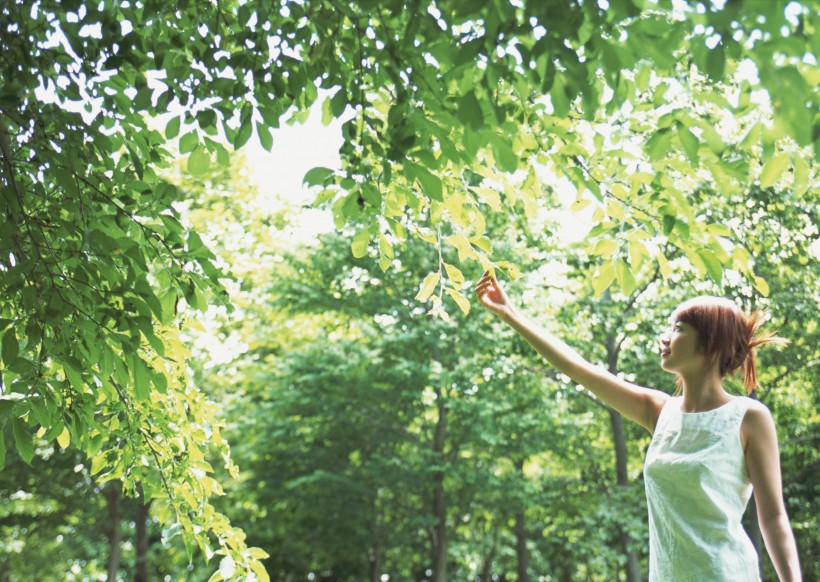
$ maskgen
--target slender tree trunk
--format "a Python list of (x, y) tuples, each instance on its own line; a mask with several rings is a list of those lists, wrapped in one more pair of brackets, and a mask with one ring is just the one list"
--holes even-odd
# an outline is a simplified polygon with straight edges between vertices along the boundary
[[(378, 513), (376, 516), (375, 532), (374, 539), (369, 558), (370, 566), (370, 582), (381, 582), (381, 578), (383, 565), (383, 561), (380, 532), (380, 522)], [(377, 507), (376, 511), (379, 512)]]
[(528, 567), (528, 554), (526, 546), (527, 539), (526, 526), (526, 518), (523, 510), (515, 515), (515, 529), (518, 582), (529, 582)]
[(121, 553), (121, 547), (120, 543), (121, 539), (120, 526), (121, 517), (120, 510), (121, 490), (119, 481), (113, 481), (102, 491), (107, 501), (108, 511), (108, 529), (109, 557), (107, 578), (108, 582), (114, 582), (117, 578)]
[[(616, 471), (616, 480), (618, 488), (624, 488), (629, 485), (628, 472), (628, 459), (625, 433), (621, 414), (610, 408), (609, 411), (611, 427), (615, 449)], [(626, 573), (628, 582), (641, 582), (638, 556), (632, 545), (632, 541), (626, 531), (619, 527), (617, 533), (621, 552), (626, 556)], [(616, 340), (614, 336), (609, 335), (606, 340), (606, 344), (609, 372), (617, 374), (617, 364), (620, 344)]]
[(148, 577), (148, 521), (151, 502), (145, 503), (143, 499), (137, 506), (136, 515), (136, 559), (135, 582), (148, 582)]
[(492, 566), (497, 550), (497, 539), (498, 531), (495, 527), (493, 530), (493, 541), (488, 553), (483, 560), (481, 570), (479, 574), (479, 582), (492, 582)]
[[(529, 582), (528, 569), (528, 554), (526, 545), (527, 541), (526, 518), (523, 507), (515, 514), (515, 521), (514, 530), (516, 541), (517, 573), (519, 582)], [(515, 461), (516, 470), (523, 478), (523, 469), (524, 463), (523, 458)]]
[[(444, 483), (444, 471), (440, 469), (433, 473), (433, 505), (432, 509), (435, 522), (435, 532), (433, 537), (432, 558), (432, 567), (433, 573), (432, 582), (447, 582), (447, 551), (446, 510)], [(441, 392), (437, 390), (438, 417), (435, 430), (434, 443), (434, 456), (440, 464), (444, 462), (444, 447), (446, 439), (448, 408)]]

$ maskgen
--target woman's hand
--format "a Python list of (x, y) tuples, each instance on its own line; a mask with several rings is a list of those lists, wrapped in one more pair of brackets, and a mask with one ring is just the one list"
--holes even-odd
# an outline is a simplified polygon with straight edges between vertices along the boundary
[(476, 285), (475, 292), (480, 302), (483, 306), (501, 317), (513, 315), (514, 309), (507, 295), (504, 291), (495, 277), (486, 271)]

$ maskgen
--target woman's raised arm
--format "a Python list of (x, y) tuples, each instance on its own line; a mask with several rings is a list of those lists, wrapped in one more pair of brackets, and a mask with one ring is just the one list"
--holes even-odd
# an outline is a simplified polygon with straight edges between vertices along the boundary
[(502, 320), (513, 328), (543, 357), (555, 368), (592, 392), (605, 403), (623, 415), (653, 432), (660, 411), (668, 396), (661, 391), (642, 387), (621, 379), (604, 369), (589, 362), (564, 342), (536, 326), (516, 310), (495, 277), (486, 272), (477, 283), (475, 291), (482, 305), (499, 316)]

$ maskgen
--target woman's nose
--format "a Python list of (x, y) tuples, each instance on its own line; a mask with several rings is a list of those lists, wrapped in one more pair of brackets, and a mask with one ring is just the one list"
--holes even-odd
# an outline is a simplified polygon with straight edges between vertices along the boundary
[(669, 345), (670, 341), (669, 337), (665, 335), (663, 336), (661, 336), (660, 339), (661, 344), (665, 345)]

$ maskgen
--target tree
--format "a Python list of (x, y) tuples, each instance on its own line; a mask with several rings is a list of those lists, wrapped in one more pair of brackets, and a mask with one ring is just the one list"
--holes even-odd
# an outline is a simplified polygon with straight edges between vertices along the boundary
[[(486, 215), (521, 203), (533, 213), (543, 192), (534, 160), (568, 179), (579, 189), (578, 205), (596, 205), (601, 262), (592, 280), (600, 293), (615, 281), (628, 294), (636, 275), (627, 254), (646, 255), (669, 276), (655, 242), (667, 237), (701, 271), (717, 280), (725, 267), (737, 268), (764, 290), (746, 254), (720, 252), (727, 241), (743, 249), (744, 237), (697, 219), (690, 209), (696, 182), (713, 182), (728, 192), (749, 192), (752, 185), (790, 184), (796, 192), (809, 190), (817, 156), (817, 8), (810, 3), (728, 2), (722, 7), (674, 9), (669, 1), (610, 0), (606, 9), (594, 2), (461, 3), (375, 2), (200, 3), (151, 1), (118, 5), (70, 0), (59, 2), (13, 0), (0, 6), (0, 111), (1, 195), (2, 419), (24, 461), (33, 459), (33, 432), (84, 451), (98, 480), (122, 479), (127, 494), (142, 494), (165, 524), (178, 523), (189, 547), (210, 556), (214, 535), (224, 557), (220, 577), (251, 571), (264, 578), (254, 551), (206, 499), (220, 488), (211, 478), (200, 479), (207, 443), (223, 448), (215, 409), (188, 380), (177, 332), (183, 305), (203, 309), (223, 296), (219, 272), (198, 234), (183, 226), (175, 206), (183, 195), (157, 173), (178, 150), (195, 174), (229, 158), (220, 136), (239, 149), (255, 134), (269, 148), (270, 130), (284, 119), (298, 120), (328, 90), (323, 107), (327, 118), (354, 113), (345, 128), (342, 171), (314, 169), (305, 180), (324, 187), (318, 198), (332, 204), (338, 224), (357, 224), (354, 251), (360, 257), (372, 241), (384, 269), (408, 234), (457, 251), (448, 274), (440, 262), (423, 288), (438, 287), (433, 313), (444, 314), (443, 297), (465, 306), (455, 262), (497, 267), (485, 234)], [(771, 116), (753, 98), (758, 89), (771, 97)], [(162, 133), (150, 121), (173, 111)], [(745, 62), (753, 63), (757, 76), (740, 77)], [(616, 125), (641, 110), (640, 123)], [(728, 138), (713, 130), (715, 124), (728, 128)]]

